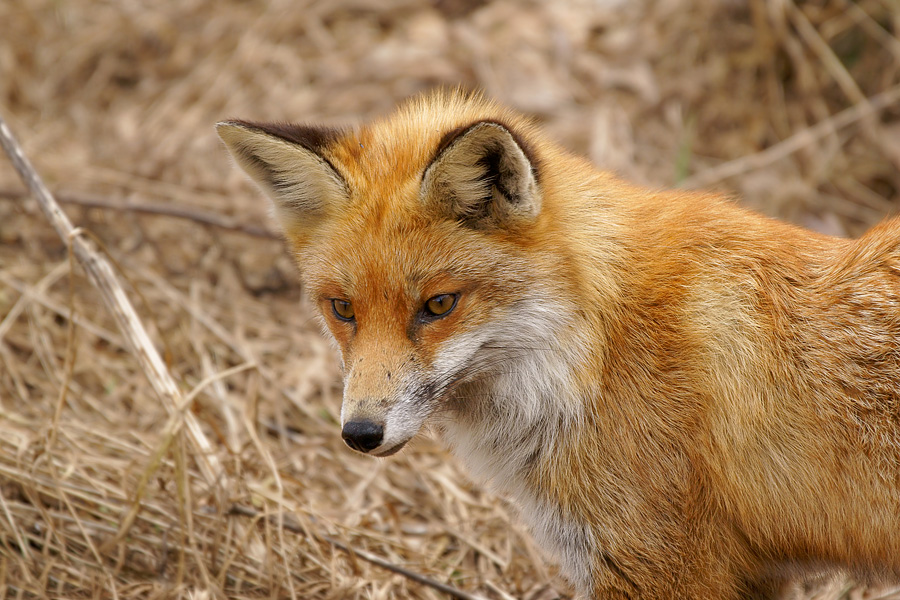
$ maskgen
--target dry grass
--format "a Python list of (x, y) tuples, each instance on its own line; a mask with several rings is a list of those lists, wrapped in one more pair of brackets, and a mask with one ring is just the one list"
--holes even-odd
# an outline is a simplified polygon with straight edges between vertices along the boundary
[[(0, 159), (0, 597), (152, 597), (439, 598), (441, 594), (337, 549), (326, 536), (486, 598), (550, 599), (569, 595), (517, 524), (509, 506), (472, 485), (439, 444), (426, 436), (391, 461), (376, 461), (351, 454), (340, 441), (337, 422), (341, 390), (334, 352), (320, 336), (278, 241), (233, 230), (266, 227), (266, 204), (230, 165), (213, 132), (212, 123), (225, 117), (347, 123), (382, 114), (405, 96), (441, 83), (481, 86), (500, 100), (535, 115), (564, 145), (636, 180), (658, 185), (703, 183), (734, 188), (754, 208), (828, 232), (854, 235), (900, 207), (900, 14), (892, 0), (718, 0), (637, 2), (472, 0), (276, 0), (270, 1), (6, 0), (0, 4), (0, 108), (36, 165), (64, 199), (72, 219), (102, 240), (128, 280), (131, 296), (185, 395), (210, 378), (191, 406), (225, 471), (212, 484), (202, 477), (186, 437), (163, 435), (168, 416), (80, 268), (70, 270), (67, 252), (5, 162)], [(831, 581), (786, 591), (786, 598), (896, 598), (900, 595)], [(231, 230), (199, 220), (114, 208), (133, 203), (218, 216)], [(866, 100), (886, 95), (885, 105), (869, 111)]]

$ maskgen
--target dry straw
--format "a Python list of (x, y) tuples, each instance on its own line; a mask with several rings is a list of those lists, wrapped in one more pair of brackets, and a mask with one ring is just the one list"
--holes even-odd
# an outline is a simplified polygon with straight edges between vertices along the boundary
[[(571, 594), (520, 528), (511, 507), (472, 482), (428, 435), (388, 462), (356, 456), (343, 447), (336, 422), (341, 397), (337, 363), (297, 285), (293, 264), (269, 226), (266, 204), (230, 165), (213, 132), (213, 123), (227, 117), (351, 124), (385, 113), (404, 97), (438, 84), (476, 86), (535, 117), (560, 142), (605, 167), (650, 185), (716, 185), (736, 191), (748, 206), (830, 233), (855, 235), (900, 207), (900, 13), (890, 0), (694, 0), (541, 2), (528, 0), (270, 0), (265, 2), (37, 0), (0, 1), (0, 110), (74, 223), (57, 233), (13, 169), (0, 159), (0, 598), (447, 598), (417, 576), (484, 598), (550, 600)], [(858, 586), (841, 578), (797, 584), (783, 593), (786, 600), (900, 598), (896, 591)], [(69, 260), (72, 252), (122, 281), (112, 306), (133, 305), (133, 317), (116, 317), (90, 268)], [(146, 329), (139, 347), (121, 326), (133, 319)]]

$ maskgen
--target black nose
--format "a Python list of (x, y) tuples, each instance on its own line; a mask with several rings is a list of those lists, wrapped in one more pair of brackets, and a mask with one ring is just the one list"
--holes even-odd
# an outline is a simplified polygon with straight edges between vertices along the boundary
[(342, 436), (348, 446), (358, 451), (367, 453), (376, 448), (381, 444), (383, 437), (383, 427), (369, 420), (359, 420), (357, 421), (350, 421), (345, 424), (342, 431)]

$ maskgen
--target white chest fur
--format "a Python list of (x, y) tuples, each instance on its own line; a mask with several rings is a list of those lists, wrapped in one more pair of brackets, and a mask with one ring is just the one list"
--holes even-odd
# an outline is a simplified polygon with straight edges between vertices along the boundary
[[(436, 419), (447, 442), (475, 479), (508, 498), (517, 506), (539, 545), (560, 564), (563, 572), (584, 596), (590, 589), (592, 557), (595, 551), (594, 537), (588, 527), (565, 513), (559, 505), (547, 500), (553, 495), (534, 487), (530, 473), (553, 451), (561, 436), (569, 435), (582, 421), (582, 407), (571, 378), (572, 365), (580, 360), (586, 347), (561, 316), (569, 313), (544, 298), (521, 302), (515, 320), (497, 322), (471, 335), (453, 340), (445, 350), (439, 371), (458, 372), (467, 367), (479, 375), (459, 388)], [(562, 343), (563, 331), (573, 338)]]

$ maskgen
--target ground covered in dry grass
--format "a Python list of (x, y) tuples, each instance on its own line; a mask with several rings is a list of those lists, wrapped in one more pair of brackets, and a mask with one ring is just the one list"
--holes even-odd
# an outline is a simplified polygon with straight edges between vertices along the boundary
[[(900, 14), (893, 0), (661, 0), (650, 2), (467, 0), (261, 0), (217, 2), (210, 0), (6, 0), (0, 4), (0, 110), (76, 224), (102, 242), (184, 395), (195, 393), (190, 409), (214, 449), (217, 477), (205, 476), (194, 444), (157, 398), (104, 306), (4, 159), (0, 159), (0, 597), (151, 597), (438, 598), (444, 595), (339, 548), (344, 544), (484, 598), (546, 600), (571, 594), (517, 524), (509, 505), (474, 486), (436, 442), (426, 436), (395, 458), (381, 462), (352, 454), (342, 444), (337, 423), (341, 391), (335, 353), (320, 336), (279, 241), (269, 233), (266, 202), (234, 171), (212, 129), (222, 117), (352, 124), (387, 112), (400, 99), (435, 85), (463, 83), (533, 115), (564, 145), (635, 180), (655, 185), (720, 186), (737, 191), (747, 205), (829, 233), (854, 236), (900, 206)], [(898, 598), (888, 590), (866, 590), (839, 580), (786, 592), (789, 598)]]

